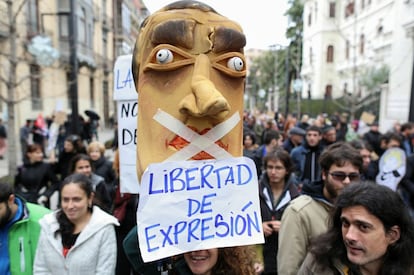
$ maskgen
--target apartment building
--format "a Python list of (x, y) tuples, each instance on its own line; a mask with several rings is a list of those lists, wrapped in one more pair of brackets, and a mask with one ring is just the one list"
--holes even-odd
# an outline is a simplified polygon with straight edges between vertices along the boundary
[[(410, 107), (410, 96), (412, 92), (412, 81), (414, 57), (414, 0), (346, 0), (342, 1), (328, 0), (305, 0), (304, 5), (304, 18), (302, 66), (301, 75), (304, 83), (302, 93), (307, 96), (309, 92), (312, 98), (337, 98), (349, 93), (362, 98), (369, 93), (376, 92), (380, 94), (380, 108), (379, 117), (382, 128), (388, 129), (395, 120), (407, 121)], [(386, 67), (389, 71), (388, 82), (375, 91), (369, 90), (363, 83), (363, 78), (371, 71)]]
[[(15, 88), (14, 99), (14, 117), (17, 129), (22, 125), (26, 119), (34, 119), (41, 113), (44, 117), (51, 116), (55, 110), (63, 110), (69, 115), (72, 111), (72, 107), (76, 104), (80, 115), (84, 116), (84, 111), (90, 108), (102, 116), (102, 123), (107, 122), (114, 113), (115, 105), (112, 98), (113, 82), (113, 63), (120, 54), (128, 54), (132, 52), (141, 22), (149, 14), (141, 0), (17, 0), (17, 1), (0, 1), (0, 61), (3, 67), (0, 71), (0, 77), (5, 80), (9, 79), (10, 58), (12, 50), (16, 53), (17, 59), (16, 83), (20, 84)], [(59, 54), (58, 59), (49, 66), (38, 65), (34, 56), (28, 50), (34, 37), (40, 36), (51, 38), (51, 45)], [(16, 15), (16, 21), (13, 25), (17, 31), (16, 37), (11, 37), (9, 30), (10, 15)], [(9, 115), (6, 104), (3, 100), (0, 105), (0, 112), (3, 119), (7, 120)], [(76, 11), (74, 17), (77, 35), (74, 41), (72, 34), (76, 32), (71, 27), (71, 10), (74, 6)], [(8, 88), (4, 81), (0, 83), (0, 95), (7, 99)], [(75, 78), (77, 85), (77, 96), (73, 97), (70, 87)], [(78, 68), (75, 77), (70, 72), (75, 58)], [(11, 46), (11, 39), (15, 40), (15, 47)], [(71, 50), (72, 45), (76, 45), (76, 51)], [(12, 12), (7, 11), (12, 6)]]

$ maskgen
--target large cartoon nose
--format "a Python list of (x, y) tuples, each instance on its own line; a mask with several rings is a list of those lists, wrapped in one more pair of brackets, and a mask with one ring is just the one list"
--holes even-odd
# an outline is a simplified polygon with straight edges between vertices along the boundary
[(191, 88), (192, 92), (184, 97), (179, 104), (180, 112), (186, 114), (196, 117), (201, 117), (208, 116), (219, 119), (223, 119), (228, 113), (230, 109), (230, 106), (227, 101), (220, 92), (216, 88), (214, 84), (210, 79), (210, 66), (211, 68), (209, 57), (201, 53), (195, 60), (193, 76), (191, 80)]

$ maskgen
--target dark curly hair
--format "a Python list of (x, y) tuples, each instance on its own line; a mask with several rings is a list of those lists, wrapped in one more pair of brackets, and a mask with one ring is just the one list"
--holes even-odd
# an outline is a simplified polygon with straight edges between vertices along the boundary
[(255, 273), (254, 266), (256, 258), (257, 259), (255, 250), (253, 246), (236, 246), (238, 247), (233, 247), (219, 248), (219, 253), (216, 265), (214, 267), (212, 270), (212, 274), (219, 275), (254, 275)]

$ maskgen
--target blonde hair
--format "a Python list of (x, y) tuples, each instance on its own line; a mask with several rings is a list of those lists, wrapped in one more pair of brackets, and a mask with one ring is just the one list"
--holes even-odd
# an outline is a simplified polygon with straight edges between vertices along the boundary
[(104, 144), (98, 141), (94, 141), (90, 143), (87, 148), (87, 153), (89, 154), (92, 150), (96, 148), (100, 151), (101, 155), (104, 155), (105, 152), (105, 148)]

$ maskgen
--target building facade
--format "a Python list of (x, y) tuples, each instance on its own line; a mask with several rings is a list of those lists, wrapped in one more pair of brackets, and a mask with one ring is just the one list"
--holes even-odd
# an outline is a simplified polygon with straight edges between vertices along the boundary
[[(348, 95), (358, 98), (363, 98), (369, 94), (377, 93), (381, 96), (379, 117), (382, 128), (388, 128), (395, 120), (407, 121), (408, 117), (414, 55), (414, 44), (412, 36), (414, 21), (414, 0), (348, 0), (342, 1), (328, 0), (305, 0), (304, 5), (303, 51), (301, 75), (304, 83), (303, 88), (303, 95), (310, 93), (312, 98), (336, 98)], [(384, 68), (389, 71), (387, 82), (374, 90), (370, 89), (364, 82), (370, 73)]]
[[(14, 117), (17, 130), (22, 125), (26, 119), (35, 119), (40, 113), (45, 117), (52, 116), (56, 110), (63, 110), (69, 115), (72, 111), (72, 105), (77, 104), (79, 114), (86, 118), (84, 111), (91, 109), (100, 115), (102, 124), (108, 122), (115, 112), (115, 105), (112, 98), (113, 82), (113, 65), (118, 55), (131, 53), (137, 36), (140, 24), (149, 13), (140, 0), (78, 0), (71, 3), (71, 0), (19, 0), (17, 1), (0, 1), (0, 52), (0, 61), (4, 66), (0, 73), (1, 79), (6, 81), (0, 82), (0, 95), (7, 99), (7, 83), (11, 52), (15, 51), (17, 57), (16, 86), (14, 97)], [(59, 55), (58, 59), (49, 66), (44, 66), (37, 64), (35, 57), (27, 50), (33, 38), (39, 35), (50, 38), (52, 47), (58, 51)], [(10, 24), (10, 15), (16, 16), (16, 21), (13, 25), (18, 33), (16, 37), (10, 36), (9, 28)], [(73, 79), (77, 79), (77, 95), (75, 103), (69, 88)], [(75, 78), (70, 75), (73, 56), (77, 59), (78, 69)], [(3, 99), (0, 109), (3, 120), (8, 120), (7, 105)], [(70, 15), (75, 2), (75, 31), (70, 26)], [(71, 49), (72, 43), (76, 45), (76, 56)], [(16, 48), (11, 47), (11, 39), (15, 41)], [(71, 40), (75, 32), (76, 40)], [(7, 11), (11, 4), (12, 12)]]

